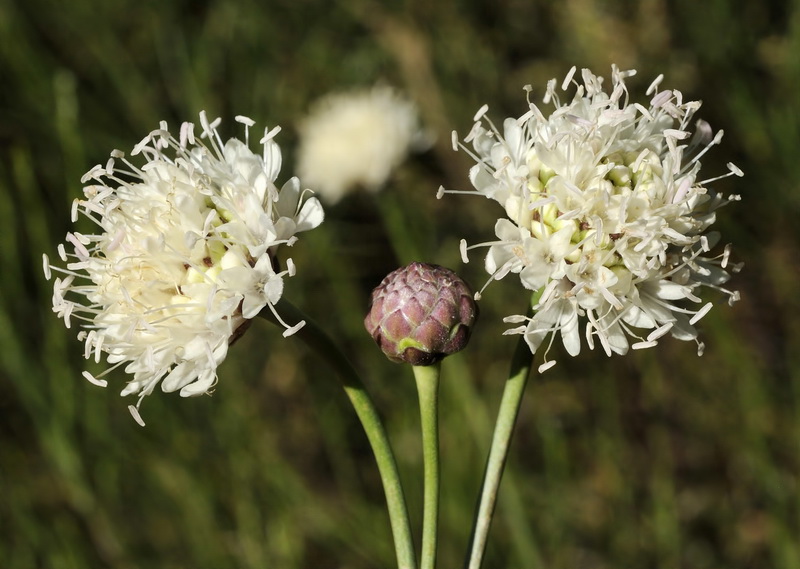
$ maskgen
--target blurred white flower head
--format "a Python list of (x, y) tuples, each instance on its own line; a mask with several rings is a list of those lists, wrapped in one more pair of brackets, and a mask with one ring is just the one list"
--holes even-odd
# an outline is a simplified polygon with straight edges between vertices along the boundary
[(329, 203), (335, 203), (348, 193), (360, 187), (373, 192), (380, 190), (393, 171), (407, 156), (410, 151), (426, 144), (426, 135), (420, 130), (417, 107), (393, 88), (386, 86), (376, 86), (371, 89), (329, 94), (314, 104), (309, 114), (299, 125), (300, 141), (298, 153), (298, 172), (303, 181)]
[[(301, 189), (297, 178), (289, 179), (280, 190), (274, 185), (281, 166), (281, 151), (273, 139), (279, 128), (264, 131), (259, 155), (249, 149), (250, 118), (236, 117), (245, 128), (245, 142), (233, 138), (223, 143), (217, 130), (220, 119), (210, 122), (200, 113), (201, 135), (196, 139), (193, 123), (183, 123), (177, 139), (168, 132), (166, 122), (136, 145), (131, 156), (141, 156), (140, 166), (115, 149), (106, 165), (97, 165), (83, 177), (85, 199), (74, 200), (72, 222), (81, 214), (98, 226), (91, 234), (71, 232), (57, 250), (65, 267), (53, 266), (44, 256), (44, 274), (59, 273), (54, 283), (53, 310), (69, 325), (76, 319), (84, 329), (78, 335), (85, 343), (85, 357), (100, 361), (104, 352), (111, 367), (97, 377), (83, 372), (89, 381), (105, 387), (104, 375), (121, 365), (132, 377), (121, 395), (137, 393), (140, 400), (129, 410), (143, 424), (137, 408), (159, 383), (164, 392), (178, 391), (185, 397), (207, 393), (217, 381), (217, 366), (225, 359), (229, 344), (245, 331), (249, 320), (281, 298), (285, 277), (294, 275), (294, 264), (288, 258), (285, 270), (279, 270), (275, 254), (280, 245), (293, 245), (297, 233), (317, 227), (324, 218), (319, 201)], [(286, 326), (285, 336), (299, 329), (302, 323)]]
[(684, 100), (679, 90), (659, 90), (662, 75), (649, 86), (650, 106), (630, 102), (625, 80), (636, 73), (613, 68), (610, 93), (603, 90), (603, 79), (583, 69), (581, 82), (574, 80), (574, 67), (560, 86), (561, 91), (576, 89), (571, 101), (561, 102), (556, 80), (549, 81), (543, 103), (555, 107), (548, 117), (529, 98), (529, 110), (519, 118), (505, 119), (502, 132), (486, 117), (486, 105), (475, 115), (475, 124), (465, 140), (470, 149), (454, 140), (454, 147), (468, 151), (476, 162), (469, 172), (474, 192), (498, 202), (506, 213), (495, 225), (496, 240), (468, 247), (462, 241), (462, 255), (467, 263), (467, 249), (488, 247), (484, 265), (494, 281), (514, 272), (531, 295), (532, 317), (517, 315), (507, 317), (505, 322), (520, 324), (506, 333), (522, 333), (534, 354), (545, 343), (545, 361), (540, 370), (553, 366), (546, 353), (558, 334), (570, 356), (579, 354), (583, 337), (591, 350), (597, 341), (607, 354), (652, 346), (666, 333), (682, 340), (696, 340), (699, 354), (703, 349), (695, 324), (711, 309), (711, 303), (702, 304), (696, 292), (704, 286), (724, 292), (732, 303), (740, 295), (723, 287), (729, 276), (729, 247), (718, 254), (710, 253), (720, 236), (707, 230), (714, 223), (716, 210), (738, 196), (722, 197), (707, 190), (706, 185), (725, 176), (743, 174), (736, 166), (728, 163), (729, 173), (712, 179), (700, 180), (701, 157), (722, 139), (722, 130), (714, 137), (707, 123), (697, 120), (692, 134), (690, 122), (701, 103)]

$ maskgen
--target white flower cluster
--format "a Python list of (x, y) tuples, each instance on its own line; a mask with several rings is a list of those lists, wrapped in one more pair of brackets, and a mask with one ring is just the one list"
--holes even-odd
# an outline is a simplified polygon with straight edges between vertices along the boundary
[[(245, 127), (245, 143), (233, 138), (223, 143), (217, 130), (219, 119), (210, 122), (200, 113), (201, 137), (196, 139), (193, 124), (183, 123), (178, 140), (168, 133), (166, 122), (136, 145), (131, 155), (141, 155), (145, 163), (139, 167), (115, 149), (106, 165), (97, 165), (83, 177), (85, 199), (74, 200), (71, 221), (76, 222), (81, 213), (99, 227), (93, 235), (74, 231), (65, 237), (71, 252), (62, 243), (57, 250), (66, 267), (52, 266), (45, 255), (44, 272), (49, 279), (53, 270), (61, 274), (54, 283), (53, 309), (69, 327), (72, 319), (80, 320), (83, 328), (78, 337), (85, 342), (85, 356), (99, 362), (104, 352), (111, 367), (97, 378), (84, 371), (87, 380), (105, 387), (104, 374), (121, 365), (133, 376), (121, 395), (139, 393), (138, 403), (129, 410), (142, 425), (138, 407), (160, 382), (163, 392), (179, 391), (185, 397), (207, 393), (217, 381), (217, 366), (225, 359), (228, 347), (265, 306), (272, 308), (282, 295), (284, 277), (295, 274), (291, 258), (281, 272), (274, 253), (280, 244), (293, 245), (296, 233), (317, 227), (324, 218), (318, 199), (305, 196), (296, 177), (287, 181), (280, 190), (274, 185), (281, 166), (281, 151), (273, 139), (279, 128), (264, 132), (260, 156), (249, 149), (249, 128), (255, 123), (246, 117), (236, 117)], [(285, 336), (299, 329), (302, 322), (286, 329)]]
[[(708, 182), (742, 172), (730, 163), (729, 173), (712, 180), (699, 180), (700, 158), (722, 139), (722, 130), (713, 138), (708, 124), (697, 120), (694, 136), (689, 132), (690, 122), (701, 103), (684, 101), (679, 90), (659, 90), (661, 75), (649, 87), (650, 106), (630, 102), (625, 80), (636, 72), (613, 69), (610, 93), (603, 91), (603, 79), (583, 69), (581, 83), (574, 80), (574, 67), (560, 86), (563, 92), (574, 86), (577, 91), (570, 102), (561, 103), (555, 79), (549, 82), (543, 103), (555, 106), (548, 117), (533, 102), (522, 117), (505, 119), (502, 133), (485, 117), (486, 105), (479, 111), (465, 143), (471, 143), (472, 149), (453, 141), (476, 160), (469, 177), (477, 193), (500, 203), (507, 215), (495, 224), (496, 241), (467, 247), (462, 241), (462, 255), (467, 262), (467, 248), (488, 247), (485, 265), (494, 280), (514, 272), (532, 293), (532, 317), (513, 315), (504, 321), (521, 325), (506, 332), (523, 334), (533, 353), (548, 339), (547, 350), (558, 333), (568, 354), (575, 356), (581, 350), (581, 321), (586, 342), (591, 350), (597, 340), (607, 354), (652, 346), (666, 333), (681, 340), (695, 340), (702, 351), (695, 324), (710, 310), (711, 302), (699, 307), (698, 289), (706, 285), (727, 294), (731, 303), (738, 299), (738, 293), (721, 288), (728, 279), (729, 247), (713, 257), (710, 253), (720, 236), (706, 232), (715, 220), (715, 210), (739, 196), (722, 197), (706, 190)], [(542, 371), (553, 365), (546, 353)]]
[(393, 88), (386, 86), (376, 86), (371, 89), (329, 94), (316, 103), (300, 126), (300, 145), (298, 151), (298, 171), (303, 180), (329, 203), (335, 203), (348, 193), (359, 187), (374, 192), (380, 190), (393, 171), (406, 157), (409, 151), (426, 145), (425, 135), (420, 129), (416, 106)]

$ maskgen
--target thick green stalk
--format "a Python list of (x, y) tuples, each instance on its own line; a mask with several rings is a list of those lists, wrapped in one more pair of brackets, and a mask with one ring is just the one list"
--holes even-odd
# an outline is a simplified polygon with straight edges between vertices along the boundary
[(471, 569), (480, 569), (497, 499), (498, 491), (505, 465), (511, 439), (533, 359), (529, 348), (524, 340), (524, 336), (521, 335), (513, 357), (509, 377), (505, 385), (484, 475), (481, 495), (474, 521), (471, 542), (470, 554), (466, 568)]
[[(293, 324), (303, 320), (307, 324), (294, 334), (304, 341), (309, 347), (323, 358), (338, 375), (362, 425), (375, 456), (385, 493), (396, 552), (398, 569), (416, 569), (416, 560), (407, 507), (393, 451), (378, 413), (357, 372), (351, 363), (319, 326), (287, 301), (281, 299), (274, 308), (284, 321)], [(276, 322), (277, 318), (268, 307), (259, 314), (268, 320)]]
[(439, 489), (440, 485), (438, 421), (438, 399), (440, 368), (440, 363), (429, 366), (413, 366), (419, 397), (424, 465), (424, 487), (423, 532), (421, 554), (421, 569), (434, 569), (436, 562), (438, 530)]

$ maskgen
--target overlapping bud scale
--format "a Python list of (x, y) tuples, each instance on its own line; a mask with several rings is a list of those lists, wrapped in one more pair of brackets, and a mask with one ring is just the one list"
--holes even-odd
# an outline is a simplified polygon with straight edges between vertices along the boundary
[(373, 292), (369, 311), (365, 319), (365, 327), (390, 360), (418, 365), (433, 365), (443, 358), (464, 348), (468, 342), (477, 314), (472, 292), (466, 283), (452, 271), (441, 266), (416, 262), (391, 272)]

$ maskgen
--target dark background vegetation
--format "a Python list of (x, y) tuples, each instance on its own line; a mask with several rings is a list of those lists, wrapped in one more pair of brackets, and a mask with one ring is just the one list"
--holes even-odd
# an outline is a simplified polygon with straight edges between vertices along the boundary
[[(297, 123), (313, 101), (331, 90), (387, 82), (409, 91), (439, 139), (431, 150), (408, 161), (379, 196), (354, 195), (327, 211), (327, 221), (290, 250), (298, 269), (285, 294), (338, 338), (362, 370), (390, 429), (417, 528), (421, 509), (421, 465), (415, 395), (410, 370), (385, 361), (360, 326), (369, 291), (388, 270), (413, 259), (449, 265), (478, 287), (486, 279), (480, 263), (460, 264), (458, 239), (487, 240), (500, 210), (483, 199), (453, 196), (435, 200), (437, 186), (467, 188), (467, 156), (451, 151), (449, 131), (468, 132), (474, 112), (487, 101), (496, 120), (525, 112), (523, 85), (531, 83), (538, 98), (548, 78), (562, 77), (573, 64), (608, 76), (611, 64), (640, 70), (630, 84), (639, 96), (659, 72), (688, 98), (704, 100), (699, 114), (727, 137), (703, 162), (707, 178), (724, 171), (725, 161), (738, 163), (747, 176), (718, 183), (715, 188), (744, 198), (721, 212), (718, 226), (745, 268), (733, 281), (743, 300), (732, 308), (721, 303), (701, 322), (707, 353), (698, 359), (694, 345), (667, 339), (657, 348), (613, 358), (587, 351), (530, 380), (487, 554), (487, 568), (800, 568), (800, 357), (798, 209), (800, 202), (800, 5), (797, 0), (753, 2), (718, 0), (562, 0), (318, 1), (0, 0), (0, 247), (2, 278), (0, 313), (0, 563), (3, 568), (369, 568), (393, 566), (394, 558), (379, 480), (365, 439), (341, 389), (313, 353), (262, 320), (230, 351), (214, 396), (191, 399), (156, 393), (142, 404), (147, 428), (135, 424), (118, 394), (126, 379), (120, 371), (103, 391), (80, 378), (85, 365), (81, 346), (49, 310), (51, 287), (41, 276), (41, 252), (52, 254), (68, 229), (70, 202), (81, 193), (80, 176), (115, 148), (128, 150), (164, 118), (174, 127), (205, 109), (236, 136), (235, 114), (285, 128), (278, 138), (286, 159), (281, 181), (292, 175)], [(501, 336), (503, 315), (525, 311), (519, 287), (509, 279), (489, 287), (482, 302), (482, 320), (467, 351), (444, 362), (442, 435), (443, 473), (441, 567), (460, 566), (493, 420), (515, 339)]]

